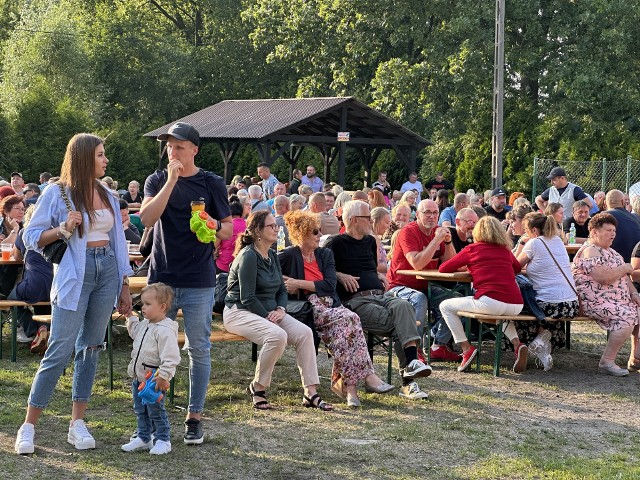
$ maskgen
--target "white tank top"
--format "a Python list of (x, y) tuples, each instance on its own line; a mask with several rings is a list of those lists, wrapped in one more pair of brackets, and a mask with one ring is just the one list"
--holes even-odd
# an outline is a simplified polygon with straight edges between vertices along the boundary
[(108, 241), (109, 239), (108, 233), (112, 228), (114, 224), (114, 217), (108, 209), (95, 210), (95, 221), (89, 228), (87, 235), (87, 242)]

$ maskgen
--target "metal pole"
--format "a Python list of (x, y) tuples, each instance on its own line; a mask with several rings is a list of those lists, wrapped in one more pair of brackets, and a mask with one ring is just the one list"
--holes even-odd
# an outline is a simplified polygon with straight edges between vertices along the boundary
[(625, 191), (627, 192), (629, 191), (630, 183), (631, 160), (631, 156), (629, 155), (625, 158), (627, 159), (626, 174), (626, 180)]
[(532, 188), (532, 197), (531, 195), (532, 202), (534, 202), (536, 197), (537, 189), (537, 179), (538, 161), (538, 157), (534, 157), (533, 171)]
[(601, 186), (601, 190), (605, 192), (607, 191), (606, 184), (606, 168), (607, 170), (606, 162), (606, 158), (602, 158), (602, 171)]
[(496, 0), (495, 21), (495, 36), (494, 69), (493, 106), (492, 158), (492, 188), (496, 188), (502, 185), (502, 165), (503, 143), (503, 111), (504, 89), (504, 28), (505, 0)]

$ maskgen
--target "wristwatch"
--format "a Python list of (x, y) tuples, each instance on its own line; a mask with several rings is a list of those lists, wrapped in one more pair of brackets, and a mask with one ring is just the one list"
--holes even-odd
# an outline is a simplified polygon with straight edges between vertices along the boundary
[(278, 306), (275, 308), (281, 310), (286, 313), (286, 308), (282, 306)]
[(129, 281), (129, 277), (125, 276), (124, 278), (123, 276), (122, 286), (126, 285), (128, 286), (130, 282)]

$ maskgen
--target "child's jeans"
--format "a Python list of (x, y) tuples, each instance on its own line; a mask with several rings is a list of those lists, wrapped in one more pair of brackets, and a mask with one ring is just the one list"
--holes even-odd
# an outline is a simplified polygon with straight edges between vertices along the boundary
[(155, 431), (155, 440), (170, 441), (170, 427), (168, 418), (164, 404), (164, 396), (160, 402), (149, 404), (143, 404), (141, 399), (138, 395), (138, 387), (140, 383), (136, 378), (132, 383), (133, 404), (135, 412), (137, 416), (137, 434), (140, 439), (146, 442), (151, 441), (151, 432)]

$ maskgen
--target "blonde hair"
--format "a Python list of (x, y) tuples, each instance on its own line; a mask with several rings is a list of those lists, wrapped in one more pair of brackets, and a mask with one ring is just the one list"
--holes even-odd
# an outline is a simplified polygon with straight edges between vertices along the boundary
[(296, 246), (301, 246), (305, 238), (309, 237), (313, 235), (313, 230), (320, 230), (320, 219), (319, 215), (308, 211), (297, 210), (287, 212), (284, 216), (284, 220), (289, 234), (289, 238), (292, 244)]
[(141, 290), (141, 296), (147, 293), (153, 294), (155, 298), (158, 303), (166, 305), (165, 314), (169, 311), (172, 305), (174, 296), (173, 289), (169, 286), (163, 283), (159, 282), (148, 285)]
[(475, 242), (483, 242), (503, 246), (510, 250), (513, 246), (512, 242), (507, 233), (504, 227), (499, 220), (494, 217), (487, 215), (487, 216), (480, 218), (473, 230), (473, 238)]

